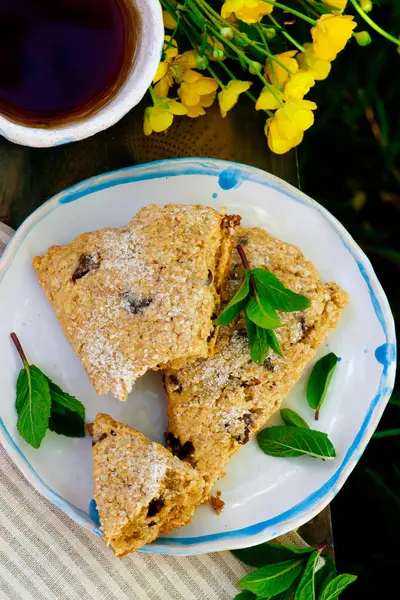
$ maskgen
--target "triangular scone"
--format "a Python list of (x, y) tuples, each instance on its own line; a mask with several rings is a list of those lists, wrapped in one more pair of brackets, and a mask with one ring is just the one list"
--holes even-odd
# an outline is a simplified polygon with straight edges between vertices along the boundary
[[(298, 249), (271, 236), (265, 230), (238, 228), (236, 242), (243, 246), (252, 267), (267, 267), (289, 288), (308, 297), (312, 306), (304, 312), (279, 313), (283, 326), (275, 331), (283, 352), (283, 357), (278, 356), (271, 349), (263, 365), (258, 365), (251, 360), (246, 329), (242, 315), (233, 323), (219, 329), (214, 357), (203, 360), (198, 360), (179, 369), (165, 371), (165, 383), (168, 396), (168, 423), (167, 444), (173, 453), (194, 466), (206, 481), (205, 497), (214, 483), (219, 479), (229, 458), (259, 430), (279, 407), (282, 400), (300, 377), (308, 363), (331, 330), (335, 328), (342, 311), (349, 299), (336, 283), (322, 283), (316, 270)], [(233, 297), (243, 278), (243, 271), (237, 251), (233, 249), (232, 264), (228, 282), (228, 297)]]
[(83, 234), (66, 246), (52, 246), (43, 257), (35, 257), (33, 262), (39, 281), (55, 311), (64, 333), (81, 360), (98, 394), (112, 392), (117, 399), (125, 400), (137, 378), (150, 369), (157, 369), (169, 363), (181, 364), (191, 357), (207, 357), (212, 346), (212, 317), (219, 309), (219, 294), (221, 285), (229, 268), (233, 229), (241, 218), (225, 216), (208, 207), (203, 206), (170, 204), (165, 206), (150, 205), (141, 209), (128, 226), (117, 229), (105, 229)]
[(93, 439), (93, 458), (94, 498), (97, 505), (104, 541), (112, 547), (116, 556), (121, 557), (130, 552), (134, 552), (160, 535), (189, 523), (202, 496), (204, 487), (204, 480), (191, 466), (182, 462), (162, 446), (149, 440), (141, 433), (105, 414), (98, 414), (94, 422), (88, 427)]

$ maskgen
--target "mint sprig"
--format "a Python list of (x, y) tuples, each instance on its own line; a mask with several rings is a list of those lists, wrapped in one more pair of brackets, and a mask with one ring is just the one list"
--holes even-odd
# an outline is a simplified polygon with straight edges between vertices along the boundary
[(336, 600), (344, 589), (358, 578), (353, 575), (345, 574), (336, 576), (336, 570), (333, 562), (329, 557), (323, 558), (324, 564), (318, 568), (318, 561), (323, 548), (316, 549), (312, 547), (301, 549), (266, 542), (260, 545), (248, 549), (232, 551), (234, 555), (248, 565), (261, 567), (243, 578), (237, 583), (237, 587), (244, 589), (233, 600), (250, 600), (260, 598), (272, 598), (276, 600)]
[(270, 348), (277, 354), (282, 356), (282, 351), (274, 330), (282, 326), (282, 324), (277, 311), (286, 312), (300, 311), (308, 308), (311, 304), (308, 298), (289, 289), (271, 272), (266, 269), (260, 268), (251, 269), (243, 247), (238, 244), (237, 249), (245, 270), (244, 279), (238, 291), (216, 319), (215, 324), (219, 326), (228, 324), (244, 311), (252, 360), (260, 365), (264, 362)]
[(320, 409), (323, 403), (331, 380), (337, 365), (339, 358), (332, 352), (319, 359), (315, 364), (308, 381), (307, 390), (307, 399), (310, 407), (315, 410), (315, 420), (318, 420)]
[(20, 435), (34, 448), (38, 449), (48, 429), (62, 435), (70, 437), (85, 437), (85, 409), (82, 403), (74, 397), (65, 392), (49, 378), (37, 367), (29, 363), (16, 334), (12, 332), (11, 337), (23, 363), (23, 368), (18, 377), (16, 391), (17, 428)]

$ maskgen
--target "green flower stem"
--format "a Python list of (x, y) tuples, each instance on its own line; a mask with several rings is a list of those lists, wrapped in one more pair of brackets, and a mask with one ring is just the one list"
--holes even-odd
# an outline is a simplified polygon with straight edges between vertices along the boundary
[(305, 52), (305, 48), (294, 39), (284, 28), (279, 26), (279, 24), (276, 20), (272, 15), (268, 15), (269, 18), (274, 25), (278, 26), (280, 32), (298, 49), (302, 52)]
[(351, 4), (353, 5), (356, 10), (366, 22), (372, 28), (381, 35), (398, 46), (400, 46), (400, 40), (396, 38), (387, 32), (371, 19), (369, 15), (363, 10), (356, 0), (350, 0)]
[(148, 89), (149, 92), (154, 105), (156, 104), (156, 97), (154, 93), (154, 90), (152, 85), (150, 85)]
[(276, 2), (272, 0), (261, 0), (276, 7), (293, 14), (301, 19), (306, 21), (313, 25), (317, 25), (317, 21), (292, 8), (282, 4), (280, 2)]
[(217, 75), (213, 69), (208, 65), (207, 69), (211, 75), (215, 80), (221, 88), (221, 89), (225, 89), (226, 86), (225, 85)]
[[(224, 40), (225, 44), (229, 47), (251, 68), (253, 61), (248, 58), (245, 53), (240, 50), (233, 44), (228, 40), (223, 38), (223, 37), (218, 31), (214, 30), (213, 33), (214, 36)], [(283, 102), (275, 92), (274, 88), (269, 83), (264, 77), (261, 73), (256, 72), (255, 74), (269, 90), (280, 105), (283, 106)]]

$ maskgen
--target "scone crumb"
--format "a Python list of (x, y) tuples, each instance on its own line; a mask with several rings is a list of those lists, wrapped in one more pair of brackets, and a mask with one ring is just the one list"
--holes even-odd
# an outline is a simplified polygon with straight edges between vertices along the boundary
[(225, 505), (225, 503), (221, 498), (221, 492), (217, 490), (216, 496), (211, 496), (210, 498), (211, 506), (215, 513), (219, 516), (223, 510)]

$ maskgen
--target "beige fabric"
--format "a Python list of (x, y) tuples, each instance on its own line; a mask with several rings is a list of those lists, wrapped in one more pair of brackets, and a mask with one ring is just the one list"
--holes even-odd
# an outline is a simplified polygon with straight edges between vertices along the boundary
[[(99, 538), (77, 525), (31, 487), (0, 446), (0, 600), (231, 600), (239, 592), (233, 585), (249, 570), (228, 551), (191, 557), (176, 557), (141, 553), (118, 560)], [(9, 227), (0, 223), (0, 255), (13, 232)], [(281, 538), (279, 542), (301, 546), (306, 545), (295, 532)]]

